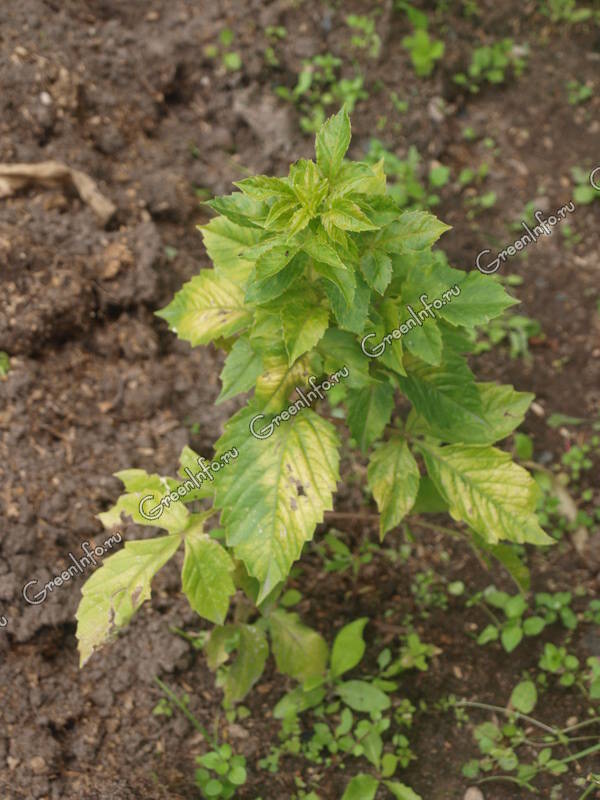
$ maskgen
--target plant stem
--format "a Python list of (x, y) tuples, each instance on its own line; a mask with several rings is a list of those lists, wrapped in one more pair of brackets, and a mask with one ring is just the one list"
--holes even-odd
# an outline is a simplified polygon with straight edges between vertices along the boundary
[(600, 751), (600, 743), (598, 743), (591, 747), (577, 753), (557, 762), (561, 764), (566, 764), (576, 760), (580, 758), (583, 758), (596, 752)]
[(576, 730), (595, 723), (600, 723), (600, 717), (594, 717), (596, 718), (589, 719), (568, 727), (561, 730), (561, 733), (568, 733), (571, 731)]
[(535, 794), (539, 794), (536, 788), (531, 785), (522, 781), (517, 778), (510, 776), (493, 776), (484, 778), (477, 781), (478, 785), (490, 782), (497, 781), (505, 781), (517, 784), (518, 786), (527, 788), (530, 791)]
[(178, 697), (168, 686), (157, 677), (154, 678), (156, 682), (167, 697), (184, 715), (191, 723), (213, 747), (217, 747), (217, 742), (198, 721), (183, 702)]
[(557, 737), (561, 732), (533, 718), (516, 711), (509, 711), (508, 709), (498, 706), (478, 702), (462, 700), (455, 704), (458, 707), (466, 707), (477, 708), (504, 714), (506, 716), (510, 716), (514, 714), (515, 717), (520, 718), (549, 733)]

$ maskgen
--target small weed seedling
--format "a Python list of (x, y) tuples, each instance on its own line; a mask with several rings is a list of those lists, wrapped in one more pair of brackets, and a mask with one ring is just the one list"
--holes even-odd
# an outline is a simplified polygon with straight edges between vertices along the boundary
[(600, 198), (600, 191), (592, 186), (588, 172), (579, 167), (572, 167), (571, 172), (575, 186), (573, 192), (573, 198), (576, 204), (586, 205), (591, 203), (595, 200)]
[(353, 47), (366, 50), (370, 58), (378, 58), (381, 48), (381, 40), (375, 29), (375, 23), (373, 19), (367, 16), (351, 14), (346, 17), (346, 23), (354, 32), (351, 39), (351, 43)]
[(404, 37), (402, 41), (403, 47), (409, 51), (414, 69), (417, 75), (421, 77), (427, 77), (432, 73), (436, 62), (442, 58), (446, 47), (442, 41), (430, 38), (428, 31), (422, 28), (417, 28), (412, 35)]
[(587, 8), (578, 8), (576, 0), (541, 0), (541, 9), (544, 14), (550, 17), (551, 22), (567, 22), (573, 24), (588, 20), (592, 15), (592, 10)]
[(474, 93), (478, 92), (483, 83), (499, 84), (505, 81), (507, 68), (512, 67), (515, 77), (519, 78), (525, 67), (525, 60), (526, 50), (519, 52), (512, 39), (504, 39), (493, 44), (476, 48), (473, 52), (470, 64), (466, 73), (459, 73), (454, 76), (454, 81)]
[(591, 87), (576, 80), (573, 80), (566, 83), (568, 101), (570, 105), (577, 105), (585, 102), (591, 98), (593, 94), (593, 91)]

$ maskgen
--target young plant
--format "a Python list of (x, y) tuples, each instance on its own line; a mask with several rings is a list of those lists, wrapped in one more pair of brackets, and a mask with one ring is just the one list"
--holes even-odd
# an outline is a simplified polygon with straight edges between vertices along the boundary
[(445, 50), (445, 46), (443, 41), (430, 38), (428, 31), (422, 28), (417, 28), (412, 35), (404, 37), (402, 44), (410, 53), (413, 66), (417, 75), (421, 77), (427, 77), (432, 73), (436, 62), (442, 58)]
[(525, 66), (525, 61), (523, 55), (519, 55), (512, 39), (506, 39), (477, 48), (473, 51), (471, 62), (466, 73), (459, 73), (454, 76), (454, 81), (458, 84), (467, 88), (473, 93), (477, 93), (484, 82), (495, 84), (504, 82), (506, 69), (511, 65), (517, 78), (521, 75)]
[[(187, 447), (182, 451), (178, 479), (132, 469), (117, 473), (126, 488), (114, 507), (98, 516), (108, 528), (121, 523), (123, 513), (136, 523), (165, 529), (167, 535), (127, 542), (122, 550), (106, 559), (85, 584), (77, 616), (81, 664), (125, 626), (151, 594), (152, 577), (184, 546), (182, 588), (195, 612), (215, 625), (204, 648), (229, 708), (240, 702), (261, 676), (271, 647), (278, 670), (300, 681), (322, 681), (328, 665), (325, 639), (276, 603), (291, 569), (332, 503), (339, 476), (340, 433), (327, 417), (327, 405), (336, 405), (336, 421), (346, 422), (347, 434), (369, 458), (367, 483), (379, 509), (381, 539), (409, 514), (446, 509), (469, 529), (475, 546), (502, 559), (501, 540), (544, 545), (552, 543), (535, 517), (538, 489), (528, 472), (492, 444), (509, 436), (522, 420), (533, 396), (488, 382), (477, 383), (464, 357), (473, 327), (485, 324), (515, 302), (499, 283), (479, 273), (453, 269), (430, 250), (447, 227), (426, 211), (403, 212), (386, 193), (383, 166), (343, 160), (350, 142), (350, 121), (344, 109), (323, 125), (316, 138), (316, 160), (298, 160), (285, 177), (256, 176), (240, 181), (237, 192), (208, 203), (217, 215), (200, 229), (215, 269), (206, 269), (187, 283), (160, 315), (181, 338), (195, 346), (212, 342), (226, 351), (219, 401), (252, 390), (254, 395), (226, 424), (210, 463)], [(395, 410), (398, 392), (413, 405), (409, 414)], [(216, 515), (219, 527), (206, 525)], [(235, 613), (228, 615), (235, 595)]]

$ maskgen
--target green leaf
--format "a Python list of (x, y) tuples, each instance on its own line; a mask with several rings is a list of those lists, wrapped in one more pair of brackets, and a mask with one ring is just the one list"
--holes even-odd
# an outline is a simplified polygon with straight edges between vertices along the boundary
[(501, 641), (504, 648), (507, 653), (511, 653), (516, 648), (523, 638), (523, 630), (520, 624), (516, 620), (512, 620), (511, 622), (505, 625), (501, 632)]
[(499, 637), (499, 633), (498, 629), (495, 625), (489, 624), (479, 635), (477, 639), (477, 644), (482, 645), (495, 641), (497, 641)]
[(380, 437), (390, 420), (394, 405), (394, 391), (388, 383), (377, 383), (361, 389), (349, 389), (347, 401), (348, 411), (347, 422), (351, 433), (363, 452), (366, 452), (369, 446)]
[(243, 283), (248, 277), (252, 268), (252, 262), (245, 259), (242, 253), (245, 249), (259, 242), (264, 236), (264, 232), (256, 228), (241, 226), (224, 217), (218, 217), (213, 219), (206, 225), (198, 227), (202, 234), (205, 247), (217, 273), (221, 276), (237, 283)]
[(380, 231), (375, 240), (378, 247), (388, 253), (399, 254), (414, 250), (424, 250), (430, 248), (445, 231), (451, 227), (443, 223), (432, 214), (422, 211), (404, 211), (399, 219)]
[(354, 300), (356, 289), (356, 278), (354, 272), (344, 267), (337, 267), (321, 262), (315, 261), (313, 265), (315, 270), (323, 277), (325, 281), (333, 285), (333, 288), (338, 290), (347, 307), (351, 307)]
[(524, 714), (530, 714), (536, 706), (538, 697), (537, 690), (534, 682), (530, 680), (526, 680), (519, 683), (512, 692), (510, 700), (511, 705), (518, 711)]
[(546, 622), (542, 617), (536, 616), (532, 616), (524, 620), (523, 625), (524, 634), (527, 636), (535, 636), (539, 635), (546, 626)]
[(304, 253), (297, 253), (285, 267), (275, 275), (261, 279), (257, 278), (255, 271), (252, 275), (246, 290), (245, 301), (249, 303), (267, 303), (280, 296), (294, 284), (303, 274), (307, 263), (307, 259)]
[(240, 393), (249, 391), (253, 387), (263, 368), (261, 356), (254, 351), (247, 339), (241, 338), (236, 341), (227, 357), (221, 375), (222, 389), (214, 404), (218, 404), (235, 396)]
[(328, 234), (332, 227), (335, 227), (345, 231), (359, 232), (364, 231), (377, 230), (378, 226), (372, 223), (362, 210), (358, 204), (347, 198), (340, 198), (332, 200), (328, 209), (321, 214), (321, 221)]
[(291, 364), (302, 355), (316, 346), (328, 327), (329, 321), (328, 309), (323, 306), (308, 302), (304, 303), (300, 301), (289, 304), (282, 309), (281, 314), (284, 340), (289, 362)]
[(401, 389), (412, 403), (416, 412), (427, 420), (429, 431), (435, 436), (446, 441), (458, 441), (469, 442), (475, 437), (489, 436), (489, 427), (482, 413), (481, 399), (476, 387), (472, 374), (463, 357), (448, 353), (439, 367), (405, 358), (404, 362), (407, 372), (407, 377), (398, 376), (397, 379)]
[(326, 694), (326, 689), (320, 686), (305, 692), (302, 686), (299, 686), (286, 694), (276, 705), (273, 711), (273, 715), (275, 719), (283, 719), (287, 717), (299, 714), (308, 709), (320, 705)]
[(285, 178), (280, 178), (263, 175), (258, 175), (233, 183), (245, 194), (257, 200), (268, 200), (274, 197), (282, 198), (293, 197), (293, 190)]
[(383, 159), (372, 166), (364, 162), (344, 162), (332, 183), (330, 178), (331, 187), (330, 196), (335, 199), (350, 194), (385, 195), (386, 177), (383, 170)]
[(312, 677), (324, 674), (326, 668), (328, 653), (327, 643), (319, 633), (303, 624), (296, 613), (290, 613), (279, 609), (272, 612), (269, 617), (269, 622), (273, 652), (279, 671), (299, 681), (304, 681)]
[(402, 783), (385, 781), (385, 785), (390, 791), (396, 800), (422, 800), (422, 797), (416, 793), (409, 787)]
[(215, 198), (205, 203), (215, 211), (225, 216), (237, 225), (245, 227), (261, 227), (267, 218), (268, 208), (265, 204), (252, 198), (248, 197), (241, 193), (237, 192), (226, 196)]
[(367, 774), (358, 774), (348, 783), (341, 800), (373, 800), (377, 791), (379, 785), (379, 781), (373, 777)]
[(337, 284), (332, 282), (326, 282), (324, 288), (334, 312), (336, 320), (340, 328), (358, 334), (363, 333), (367, 320), (371, 296), (371, 291), (359, 275), (356, 275), (356, 283), (351, 305), (347, 303), (343, 290), (339, 289)]
[(371, 456), (367, 472), (369, 487), (376, 501), (380, 514), (380, 538), (382, 539), (387, 532), (398, 525), (414, 506), (419, 489), (420, 477), (418, 466), (405, 441), (399, 437), (394, 437), (374, 450)]
[[(520, 302), (509, 295), (500, 283), (478, 272), (471, 271), (459, 284), (460, 295), (443, 306), (439, 313), (451, 324), (464, 326), (470, 328), (485, 324), (502, 313), (506, 309)], [(448, 283), (446, 289), (450, 288)]]
[(315, 215), (321, 203), (328, 191), (328, 182), (326, 178), (323, 178), (317, 166), (312, 160), (300, 159), (290, 169), (290, 174), (295, 194), (302, 205), (306, 215), (307, 222)]
[(226, 626), (228, 633), (237, 633), (237, 641), (236, 656), (232, 664), (217, 676), (217, 685), (224, 689), (224, 707), (229, 708), (236, 703), (242, 701), (263, 673), (269, 651), (265, 633), (255, 625), (247, 625), (239, 623), (233, 626)]
[(344, 626), (340, 632), (336, 636), (332, 649), (330, 671), (333, 680), (356, 666), (361, 660), (364, 654), (366, 646), (362, 636), (364, 628), (368, 621), (368, 618), (360, 618)]
[(271, 248), (262, 254), (256, 261), (256, 281), (262, 281), (272, 277), (283, 270), (292, 260), (297, 254), (299, 249), (298, 245), (286, 244), (274, 244)]
[(315, 147), (317, 163), (324, 175), (331, 179), (335, 177), (339, 170), (350, 143), (351, 137), (351, 130), (350, 119), (344, 106), (337, 114), (329, 118), (322, 126), (317, 134)]
[(245, 306), (243, 293), (238, 284), (220, 275), (215, 270), (204, 270), (184, 285), (167, 307), (155, 313), (167, 321), (171, 329), (180, 338), (189, 342), (194, 346), (201, 344), (207, 344), (220, 337), (228, 337), (248, 326), (252, 319), (252, 315)]
[(372, 713), (381, 712), (390, 707), (390, 699), (386, 694), (371, 684), (365, 681), (355, 680), (339, 683), (336, 689), (336, 692), (345, 704), (355, 711)]
[(488, 542), (494, 544), (503, 539), (519, 542), (546, 545), (555, 542), (540, 527), (535, 514), (538, 496), (537, 485), (528, 472), (511, 461), (510, 455), (493, 447), (450, 445), (442, 448), (420, 442), (418, 446), (423, 452), (428, 472), (441, 494), (448, 500), (450, 514), (456, 521), (464, 521)]
[(238, 458), (227, 470), (232, 479), (221, 489), (217, 486), (217, 507), (223, 509), (221, 523), (226, 528), (228, 545), (234, 548), (235, 555), (245, 563), (249, 573), (261, 582), (260, 602), (287, 575), (292, 564), (300, 555), (304, 543), (312, 538), (316, 524), (322, 520), (324, 511), (331, 508), (332, 494), (339, 476), (338, 440), (333, 426), (309, 409), (303, 409), (297, 415), (275, 427), (272, 435), (266, 440), (251, 438), (245, 442)]
[(361, 258), (360, 263), (360, 268), (369, 286), (379, 293), (383, 295), (391, 280), (392, 274), (392, 266), (390, 256), (382, 250), (377, 248), (367, 251)]
[(185, 557), (182, 572), (182, 586), (192, 608), (201, 616), (218, 625), (223, 625), (229, 606), (229, 599), (236, 591), (231, 575), (235, 565), (223, 546), (200, 530), (192, 530), (185, 534)]
[(329, 328), (319, 343), (318, 349), (324, 360), (324, 367), (327, 372), (334, 372), (344, 365), (348, 368), (349, 376), (345, 380), (346, 385), (361, 388), (372, 383), (369, 373), (368, 363), (356, 339), (351, 333), (333, 328)]
[(84, 665), (95, 651), (130, 621), (131, 617), (151, 595), (151, 581), (154, 576), (174, 554), (181, 542), (181, 535), (170, 535), (152, 539), (126, 542), (123, 549), (105, 559), (103, 563), (83, 585), (82, 596), (77, 613), (77, 636), (80, 655), (80, 666)]

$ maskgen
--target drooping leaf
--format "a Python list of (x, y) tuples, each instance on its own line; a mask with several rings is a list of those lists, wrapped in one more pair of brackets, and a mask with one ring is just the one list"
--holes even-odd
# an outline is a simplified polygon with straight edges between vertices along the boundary
[(307, 300), (306, 302), (298, 301), (286, 305), (281, 312), (283, 335), (289, 362), (291, 364), (302, 355), (313, 348), (319, 341), (327, 329), (329, 321), (328, 309), (322, 305), (316, 305)]
[(364, 331), (367, 320), (371, 295), (371, 291), (358, 273), (355, 277), (356, 284), (351, 304), (348, 304), (342, 291), (334, 282), (326, 282), (324, 288), (332, 306), (337, 323), (340, 328), (360, 335)]
[(229, 598), (234, 594), (236, 589), (231, 577), (234, 567), (233, 561), (222, 545), (200, 529), (185, 532), (185, 557), (182, 572), (182, 586), (192, 608), (201, 616), (218, 625), (223, 625), (229, 606)]
[(327, 644), (321, 635), (316, 631), (304, 625), (300, 620), (298, 614), (277, 609), (269, 615), (269, 623), (273, 652), (279, 671), (299, 681), (304, 681), (312, 677), (324, 674), (327, 662), (328, 652)]
[(292, 564), (299, 556), (304, 542), (312, 538), (316, 524), (322, 520), (323, 512), (331, 507), (332, 493), (338, 479), (338, 442), (334, 427), (310, 409), (303, 409), (295, 416), (275, 427), (271, 436), (264, 441), (252, 437), (246, 441), (237, 461), (228, 468), (228, 484), (221, 492), (217, 486), (217, 507), (223, 509), (221, 521), (227, 532), (227, 543), (234, 548), (236, 557), (244, 561), (249, 573), (261, 582), (260, 602), (287, 575)]
[(398, 376), (397, 380), (401, 388), (413, 405), (416, 412), (424, 417), (427, 421), (430, 433), (445, 441), (457, 441), (470, 442), (475, 437), (490, 437), (489, 425), (483, 413), (481, 398), (477, 390), (472, 373), (461, 356), (449, 354), (444, 357), (443, 365), (435, 367), (415, 359), (410, 360), (405, 358), (404, 362), (408, 375), (404, 377)]
[(369, 373), (368, 362), (355, 337), (351, 333), (334, 328), (329, 328), (319, 343), (319, 351), (324, 359), (324, 368), (329, 372), (335, 371), (345, 366), (349, 369), (349, 375), (344, 382), (349, 386), (361, 388), (372, 383)]
[(227, 357), (221, 374), (222, 388), (215, 404), (223, 402), (240, 393), (249, 391), (254, 385), (262, 370), (262, 358), (254, 351), (246, 338), (241, 338), (236, 341)]
[(394, 391), (388, 383), (376, 383), (362, 389), (351, 389), (348, 394), (347, 404), (348, 408), (347, 422), (352, 435), (356, 440), (361, 449), (364, 453), (372, 443), (380, 437), (390, 420), (394, 404)]
[(342, 628), (337, 635), (332, 648), (330, 670), (331, 678), (334, 679), (355, 667), (361, 660), (364, 654), (366, 647), (363, 637), (363, 630), (368, 621), (368, 618), (361, 618), (353, 621)]
[(369, 286), (380, 294), (383, 294), (391, 281), (392, 273), (392, 266), (390, 256), (382, 250), (375, 248), (368, 251), (361, 257), (360, 264), (360, 268)]
[(324, 175), (331, 180), (335, 177), (339, 170), (351, 140), (351, 128), (349, 116), (344, 106), (336, 115), (329, 118), (323, 125), (317, 134), (315, 147), (317, 163)]
[(382, 539), (389, 530), (399, 525), (402, 520), (411, 510), (416, 500), (419, 488), (420, 478), (418, 466), (406, 442), (397, 436), (373, 450), (367, 472), (369, 487), (377, 503), (380, 514), (380, 538)]
[(80, 655), (80, 666), (84, 665), (94, 652), (98, 648), (129, 622), (132, 616), (151, 595), (151, 581), (155, 574), (173, 555), (181, 543), (181, 535), (170, 535), (152, 539), (126, 542), (123, 549), (105, 559), (101, 567), (93, 573), (82, 587), (82, 598), (76, 615), (78, 644)]
[(269, 650), (266, 636), (263, 630), (257, 626), (238, 623), (234, 626), (226, 626), (227, 630), (233, 628), (236, 635), (236, 651), (234, 661), (220, 673), (217, 679), (217, 685), (224, 689), (224, 707), (228, 708), (243, 700), (254, 684), (258, 681), (264, 670)]
[(238, 332), (250, 323), (252, 316), (245, 306), (243, 293), (238, 284), (220, 275), (215, 270), (203, 270), (199, 275), (195, 276), (183, 286), (168, 306), (155, 313), (168, 322), (171, 329), (182, 339), (188, 341), (194, 346), (208, 343), (220, 337), (228, 337)]
[(503, 539), (522, 543), (527, 542), (539, 545), (547, 545), (555, 542), (540, 527), (534, 512), (537, 504), (538, 492), (536, 483), (527, 471), (512, 462), (509, 454), (492, 447), (449, 445), (442, 448), (420, 442), (418, 446), (423, 452), (428, 472), (440, 492), (448, 501), (450, 514), (456, 521), (464, 521), (488, 542), (494, 544)]

